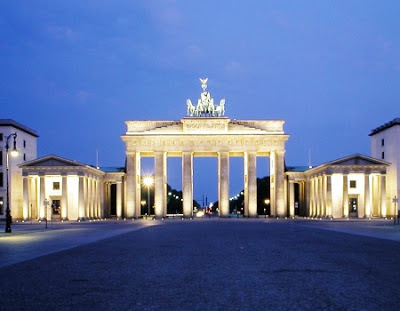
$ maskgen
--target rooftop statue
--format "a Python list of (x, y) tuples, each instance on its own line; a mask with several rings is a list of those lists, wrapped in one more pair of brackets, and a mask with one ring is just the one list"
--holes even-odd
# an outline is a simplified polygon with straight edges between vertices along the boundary
[(187, 99), (186, 104), (187, 102), (187, 115), (192, 117), (195, 116), (199, 117), (204, 116), (212, 117), (216, 116), (220, 117), (225, 115), (225, 99), (221, 99), (219, 106), (214, 106), (214, 100), (211, 96), (209, 92), (206, 91), (208, 78), (203, 79), (199, 78), (203, 92), (201, 93), (196, 106), (193, 105), (190, 99)]

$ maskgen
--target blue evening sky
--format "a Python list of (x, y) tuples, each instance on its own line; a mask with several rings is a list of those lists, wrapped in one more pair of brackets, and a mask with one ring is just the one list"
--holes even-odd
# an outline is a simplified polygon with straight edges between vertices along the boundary
[[(53, 154), (94, 165), (98, 148), (100, 166), (124, 166), (124, 145), (120, 138), (125, 130), (125, 120), (178, 120), (186, 115), (186, 98), (196, 101), (201, 91), (199, 77), (209, 77), (208, 90), (216, 101), (226, 97), (226, 115), (232, 119), (285, 119), (285, 131), (291, 135), (287, 144), (286, 161), (287, 165), (307, 165), (311, 150), (311, 162), (315, 165), (354, 153), (370, 154), (368, 135), (371, 129), (400, 116), (400, 1), (339, 0), (335, 1), (210, 1), (160, 1), (82, 1), (0, 1), (0, 118), (11, 118), (39, 132), (38, 156)], [(216, 200), (216, 158), (200, 159), (195, 158), (195, 199), (204, 194)], [(242, 159), (233, 159), (231, 167), (231, 195), (242, 189)], [(179, 159), (171, 159), (168, 182), (181, 189)], [(259, 177), (264, 176), (265, 159), (260, 161)], [(143, 161), (144, 170), (152, 171), (149, 161)]]

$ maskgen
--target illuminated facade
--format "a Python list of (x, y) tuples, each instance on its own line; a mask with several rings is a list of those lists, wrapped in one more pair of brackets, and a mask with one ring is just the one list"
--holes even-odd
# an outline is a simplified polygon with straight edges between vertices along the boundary
[(388, 210), (392, 215), (396, 215), (396, 204), (394, 204), (393, 199), (399, 197), (400, 193), (400, 171), (399, 173), (400, 165), (400, 118), (397, 118), (381, 126), (376, 128), (369, 133), (371, 144), (371, 155), (376, 158), (384, 160), (391, 164), (387, 171), (387, 192), (386, 203)]
[[(395, 214), (389, 210), (386, 201), (386, 189), (387, 185), (386, 178), (386, 171), (389, 166), (388, 162), (358, 154), (356, 154), (320, 165), (319, 166), (301, 171), (288, 167), (286, 174), (286, 178), (288, 186), (287, 198), (289, 215), (293, 216), (296, 214), (313, 217), (330, 217), (334, 218), (351, 217), (363, 218), (376, 217), (384, 217)], [(295, 184), (297, 189), (295, 194)]]
[[(284, 217), (302, 216), (339, 218), (344, 217), (384, 217), (396, 215), (390, 199), (399, 193), (397, 168), (400, 164), (400, 118), (372, 131), (371, 142), (372, 157), (356, 154), (311, 168), (285, 167), (285, 144), (289, 137), (284, 131), (282, 120), (232, 120), (225, 116), (225, 99), (221, 99), (218, 105), (214, 105), (214, 100), (207, 90), (207, 79), (200, 79), (203, 91), (195, 104), (187, 100), (187, 116), (178, 121), (148, 121), (136, 120), (126, 121), (126, 133), (121, 137), (126, 147), (126, 167), (116, 169), (98, 168), (52, 155), (36, 159), (36, 133), (15, 122), (2, 131), (3, 137), (15, 130), (18, 134), (18, 149), (25, 151), (17, 161), (12, 161), (12, 215), (14, 219), (42, 219), (79, 220), (109, 217), (114, 215), (118, 218), (137, 218), (143, 216), (141, 195), (142, 191), (141, 158), (148, 157), (154, 158), (154, 214), (158, 219), (167, 215), (167, 157), (181, 158), (183, 203), (183, 217), (193, 217), (193, 158), (198, 157), (216, 157), (218, 161), (218, 205), (220, 217), (229, 217), (229, 165), (231, 157), (242, 157), (244, 168), (244, 201), (243, 212), (245, 217), (257, 217), (257, 157), (270, 157), (270, 198), (265, 199), (269, 206), (271, 216)], [(0, 189), (0, 200), (5, 190), (4, 185)]]
[(257, 217), (257, 193), (256, 158), (262, 156), (270, 157), (270, 173), (271, 177), (270, 190), (271, 196), (270, 200), (271, 214), (284, 217), (287, 213), (285, 196), (284, 165), (285, 143), (289, 137), (283, 130), (284, 120), (231, 120), (225, 116), (225, 99), (221, 99), (218, 105), (214, 105), (214, 99), (206, 89), (208, 78), (200, 79), (202, 91), (195, 105), (187, 98), (187, 117), (177, 121), (126, 121), (127, 131), (122, 137), (126, 145), (126, 217), (133, 218), (141, 216), (141, 170), (140, 165), (142, 157), (154, 157), (154, 169), (155, 217), (162, 218), (166, 216), (167, 208), (167, 157), (181, 157), (182, 168), (183, 217), (193, 217), (193, 157), (218, 157), (218, 200), (220, 217), (229, 217), (229, 163), (230, 157), (242, 157), (244, 161), (244, 215), (248, 217)]
[[(0, 119), (0, 202), (0, 219), (5, 219), (6, 193), (6, 156), (5, 152), (6, 138), (11, 134), (16, 133), (16, 147), (19, 153), (16, 157), (9, 155), (9, 176), (10, 202), (10, 206), (12, 209), (12, 217), (19, 219), (23, 218), (22, 209), (12, 207), (22, 206), (23, 202), (22, 189), (22, 180), (21, 169), (17, 166), (26, 161), (34, 160), (37, 156), (37, 141), (38, 135), (35, 131), (11, 119)], [(11, 139), (9, 142), (10, 148), (14, 147)]]
[(53, 155), (49, 155), (42, 158), (27, 162), (21, 165), (23, 182), (23, 194), (22, 219), (26, 220), (29, 219), (78, 220), (93, 219), (107, 217), (111, 215), (110, 205), (111, 195), (111, 185), (116, 183), (116, 213), (117, 217), (121, 217), (124, 200), (123, 196), (124, 172), (106, 169), (105, 171), (74, 161), (69, 160)]
[(126, 182), (126, 217), (140, 217), (141, 187), (140, 165), (142, 157), (153, 157), (155, 170), (155, 216), (161, 218), (166, 216), (167, 157), (181, 157), (182, 163), (183, 217), (193, 217), (193, 157), (218, 157), (218, 188), (219, 216), (224, 217), (229, 217), (229, 157), (244, 157), (244, 215), (250, 217), (257, 217), (257, 194), (256, 157), (265, 156), (270, 157), (271, 190), (271, 214), (283, 217), (287, 214), (284, 179), (284, 163), (285, 143), (289, 137), (283, 130), (284, 121), (278, 120), (231, 120), (225, 117), (186, 117), (179, 121), (127, 121), (127, 133), (121, 137), (126, 144), (127, 171)]

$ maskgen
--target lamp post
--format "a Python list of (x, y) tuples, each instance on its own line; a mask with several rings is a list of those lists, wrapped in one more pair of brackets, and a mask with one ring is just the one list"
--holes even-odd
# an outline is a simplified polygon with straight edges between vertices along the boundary
[(399, 212), (396, 207), (397, 207), (398, 199), (398, 198), (396, 195), (392, 200), (393, 204), (394, 202), (395, 215), (394, 219), (394, 223), (396, 226), (396, 221), (398, 225), (399, 223)]
[(13, 138), (13, 148), (11, 151), (11, 155), (14, 157), (18, 155), (18, 151), (16, 147), (16, 143), (17, 133), (12, 133), (6, 137), (6, 147), (5, 145), (6, 153), (6, 202), (6, 222), (5, 233), (10, 233), (12, 232), (11, 227), (11, 217), (9, 199), (9, 140), (12, 136)]
[(148, 216), (150, 216), (150, 187), (153, 185), (154, 181), (153, 176), (145, 176), (143, 180), (144, 185), (147, 187), (147, 191), (148, 209)]
[(270, 203), (270, 199), (266, 199), (265, 198), (264, 203), (266, 206), (264, 209), (264, 215), (266, 219), (266, 211), (267, 207)]

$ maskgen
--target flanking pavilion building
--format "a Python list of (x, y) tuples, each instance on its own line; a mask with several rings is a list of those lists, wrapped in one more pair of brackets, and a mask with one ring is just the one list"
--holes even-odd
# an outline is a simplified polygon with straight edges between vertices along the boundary
[(316, 217), (346, 218), (351, 217), (363, 218), (376, 217), (385, 217), (389, 215), (395, 215), (394, 211), (386, 204), (386, 172), (390, 164), (385, 161), (359, 154), (355, 154), (310, 168), (304, 169), (299, 169), (295, 167), (287, 167), (286, 176), (288, 188), (287, 194), (288, 210), (289, 217), (297, 214), (305, 216)]

